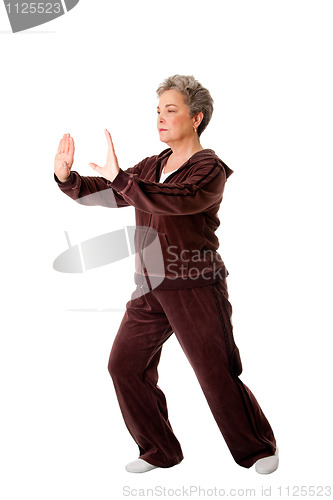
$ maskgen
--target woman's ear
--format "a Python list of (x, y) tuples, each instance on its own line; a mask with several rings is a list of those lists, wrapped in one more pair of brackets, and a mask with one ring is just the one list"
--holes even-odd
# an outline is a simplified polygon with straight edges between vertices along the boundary
[(194, 116), (193, 119), (193, 126), (196, 130), (198, 128), (203, 119), (203, 112), (200, 112)]

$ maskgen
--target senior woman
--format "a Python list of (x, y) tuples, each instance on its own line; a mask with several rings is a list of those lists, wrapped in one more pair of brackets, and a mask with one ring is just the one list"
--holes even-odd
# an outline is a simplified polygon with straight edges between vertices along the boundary
[[(174, 333), (192, 366), (218, 426), (236, 463), (246, 468), (255, 465), (256, 472), (265, 474), (273, 472), (278, 468), (278, 451), (274, 435), (269, 423), (249, 388), (239, 379), (242, 369), (241, 358), (233, 336), (232, 307), (229, 298), (226, 278), (229, 274), (217, 249), (220, 245), (215, 232), (220, 223), (217, 215), (227, 178), (234, 172), (210, 149), (203, 149), (199, 138), (210, 121), (213, 110), (213, 100), (208, 90), (191, 76), (176, 75), (165, 80), (158, 88), (157, 126), (160, 140), (170, 146), (159, 154), (144, 159), (134, 167), (124, 170), (119, 167), (110, 133), (105, 130), (108, 146), (107, 162), (103, 168), (93, 163), (89, 164), (100, 176), (81, 176), (71, 169), (74, 157), (74, 140), (68, 133), (61, 139), (55, 161), (55, 179), (62, 191), (72, 198), (83, 203), (96, 193), (113, 194), (113, 205), (108, 196), (85, 203), (116, 207), (135, 206), (136, 226), (146, 229), (135, 236), (137, 253), (135, 279), (137, 287), (126, 305), (126, 310), (111, 349), (108, 367), (126, 426), (139, 448), (139, 457), (125, 466), (127, 472), (144, 472), (157, 468), (168, 468), (180, 463), (183, 458), (182, 450), (170, 424), (165, 396), (158, 384), (158, 369), (163, 343)], [(150, 230), (158, 235), (163, 263), (163, 272), (161, 272), (159, 253), (147, 251), (151, 237)], [(190, 415), (191, 422), (198, 428), (194, 415)]]

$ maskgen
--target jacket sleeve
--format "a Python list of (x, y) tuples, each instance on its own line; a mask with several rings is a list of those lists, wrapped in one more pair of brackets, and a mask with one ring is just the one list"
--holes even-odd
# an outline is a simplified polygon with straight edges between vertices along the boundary
[(138, 209), (152, 214), (165, 215), (188, 215), (202, 212), (214, 205), (221, 202), (226, 180), (226, 174), (224, 168), (215, 160), (202, 163), (182, 182), (176, 183), (159, 183), (140, 179), (136, 172), (131, 172), (120, 170), (113, 181), (107, 181), (108, 184), (121, 195), (126, 202)]
[[(122, 194), (114, 190), (109, 184), (108, 180), (101, 176), (81, 176), (77, 171), (71, 171), (69, 178), (65, 182), (61, 182), (54, 172), (54, 179), (57, 183), (61, 191), (77, 202), (83, 205), (94, 206), (98, 205), (113, 208), (119, 208), (131, 205), (128, 201), (123, 198)], [(140, 175), (142, 169), (148, 158), (146, 158), (135, 166), (128, 169), (123, 173)]]

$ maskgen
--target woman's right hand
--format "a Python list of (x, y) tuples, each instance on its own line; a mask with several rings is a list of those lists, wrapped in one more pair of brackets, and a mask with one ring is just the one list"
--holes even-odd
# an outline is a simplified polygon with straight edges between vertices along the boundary
[(54, 166), (54, 172), (60, 182), (64, 182), (68, 179), (74, 160), (74, 141), (70, 134), (64, 134), (63, 138), (60, 141), (57, 153), (55, 157)]

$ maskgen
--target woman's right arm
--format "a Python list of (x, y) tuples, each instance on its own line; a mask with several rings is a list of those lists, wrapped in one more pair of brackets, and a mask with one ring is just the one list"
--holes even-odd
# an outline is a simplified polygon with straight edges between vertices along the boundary
[[(77, 171), (71, 171), (74, 160), (74, 141), (70, 134), (65, 134), (60, 142), (54, 163), (54, 179), (57, 183), (61, 191), (79, 203), (84, 205), (93, 206), (99, 205), (114, 208), (129, 206), (128, 202), (124, 200), (123, 196), (111, 188), (107, 183), (107, 179), (100, 176), (81, 176)], [(134, 167), (125, 170), (130, 173), (134, 172), (138, 174), (141, 169), (142, 162)]]

